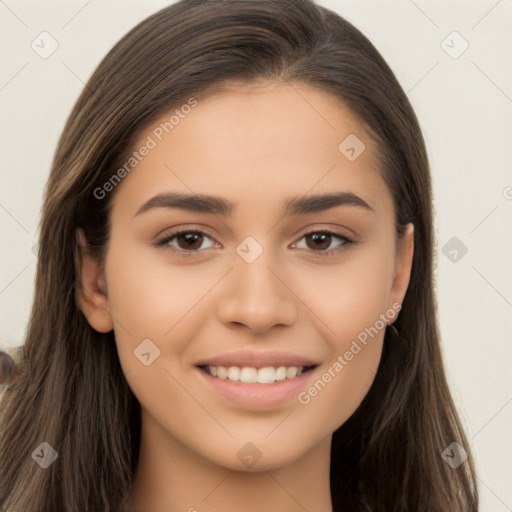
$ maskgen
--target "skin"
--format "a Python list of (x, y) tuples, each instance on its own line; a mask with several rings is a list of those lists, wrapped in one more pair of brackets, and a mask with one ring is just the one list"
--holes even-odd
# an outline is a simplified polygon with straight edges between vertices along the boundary
[[(260, 409), (235, 405), (199, 378), (195, 363), (200, 359), (238, 348), (258, 350), (284, 349), (321, 362), (310, 377), (306, 389), (344, 355), (358, 335), (404, 298), (409, 281), (413, 251), (413, 225), (408, 225), (402, 243), (395, 243), (393, 198), (381, 176), (373, 142), (350, 109), (333, 96), (305, 85), (271, 83), (232, 88), (203, 100), (124, 179), (112, 195), (111, 236), (103, 274), (98, 263), (82, 246), (81, 277), (85, 291), (79, 304), (90, 325), (99, 332), (114, 331), (123, 371), (142, 408), (142, 440), (130, 511), (259, 511), (332, 510), (329, 483), (330, 447), (333, 432), (352, 415), (370, 388), (379, 363), (385, 329), (381, 329), (307, 405), (294, 398), (279, 406)], [(139, 207), (156, 194), (169, 191), (218, 195), (234, 203), (232, 217), (167, 208), (154, 208), (134, 218)], [(334, 192), (349, 191), (366, 200), (375, 211), (346, 205), (312, 213), (282, 217), (283, 202), (290, 197)], [(165, 248), (150, 245), (179, 227), (206, 232), (195, 245), (176, 238)], [(249, 235), (263, 247), (263, 253), (250, 265), (234, 250)], [(337, 148), (349, 134), (356, 134), (367, 149), (352, 162)], [(133, 352), (147, 337), (161, 350), (159, 357), (145, 367)], [(247, 467), (236, 455), (250, 441), (263, 456), (253, 467)], [(321, 244), (304, 235), (327, 230), (350, 237), (355, 243), (344, 245), (336, 236)], [(159, 121), (142, 134), (134, 149), (139, 147)], [(196, 250), (199, 254), (184, 257), (174, 251)], [(338, 252), (322, 256), (319, 252), (338, 248)], [(77, 231), (78, 240), (85, 245), (82, 231)]]

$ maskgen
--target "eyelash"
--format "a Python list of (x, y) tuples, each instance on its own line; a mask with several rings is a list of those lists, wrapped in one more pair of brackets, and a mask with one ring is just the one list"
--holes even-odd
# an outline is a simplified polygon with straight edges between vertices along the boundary
[[(190, 229), (182, 229), (176, 231), (153, 243), (152, 245), (157, 248), (169, 249), (179, 255), (186, 257), (195, 256), (204, 251), (201, 250), (187, 250), (171, 248), (168, 244), (176, 237), (182, 234), (196, 234), (203, 235), (213, 240), (213, 238), (203, 231)], [(344, 242), (344, 243), (334, 249), (328, 250), (314, 251), (310, 251), (321, 256), (330, 256), (339, 253), (346, 245), (355, 244), (354, 241), (342, 234), (325, 230), (318, 230), (309, 232), (303, 235), (300, 240), (310, 235), (317, 234), (327, 235), (339, 239)]]

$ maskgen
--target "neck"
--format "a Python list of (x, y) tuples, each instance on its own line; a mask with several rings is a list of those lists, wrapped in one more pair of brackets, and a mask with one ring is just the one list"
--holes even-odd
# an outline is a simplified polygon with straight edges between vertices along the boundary
[(140, 452), (138, 465), (127, 512), (232, 512), (259, 512), (273, 510), (288, 512), (311, 510), (331, 512), (330, 481), (330, 458), (331, 436), (326, 438), (299, 459), (279, 468), (263, 471), (236, 471), (219, 465), (185, 446), (162, 429), (143, 408)]

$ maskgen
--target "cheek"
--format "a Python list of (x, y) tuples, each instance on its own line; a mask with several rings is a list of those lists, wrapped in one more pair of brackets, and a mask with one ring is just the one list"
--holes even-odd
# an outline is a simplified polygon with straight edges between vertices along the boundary
[(309, 315), (329, 346), (330, 360), (324, 364), (319, 372), (319, 378), (299, 397), (299, 401), (308, 411), (306, 421), (316, 422), (316, 418), (327, 418), (333, 430), (339, 427), (357, 408), (367, 393), (374, 379), (381, 357), (386, 321), (394, 318), (394, 311), (389, 310), (388, 303), (393, 274), (393, 248), (390, 244), (353, 253), (343, 263), (321, 267), (314, 271), (312, 267), (294, 282), (298, 284), (295, 290), (315, 315)]
[(393, 276), (393, 252), (384, 246), (378, 247), (377, 245), (373, 248), (356, 248), (337, 263), (326, 265), (309, 265), (303, 268), (292, 278), (295, 292), (321, 320), (321, 331), (331, 343), (332, 347), (338, 352), (346, 350), (346, 346), (365, 329), (374, 325), (381, 315), (387, 311)]
[(366, 395), (374, 380), (379, 364), (382, 352), (386, 314), (391, 319), (388, 306), (390, 275), (388, 263), (377, 257), (370, 262), (361, 260), (357, 265), (336, 268), (332, 266), (331, 271), (319, 273), (315, 281), (315, 294), (306, 284), (302, 290), (304, 300), (322, 321), (316, 321), (317, 330), (322, 332), (325, 342), (329, 347), (329, 359), (319, 368), (316, 380), (298, 396), (298, 401), (303, 409), (303, 414), (299, 415), (301, 427), (315, 430), (333, 431), (343, 424), (356, 410)]
[(382, 334), (378, 333), (366, 346), (357, 341), (350, 345), (350, 349), (335, 355), (318, 373), (317, 378), (305, 389), (298, 395), (299, 411), (294, 417), (297, 422), (296, 427), (314, 432), (321, 432), (332, 433), (347, 421), (357, 409), (367, 394), (375, 378), (382, 350)]
[(125, 374), (134, 371), (132, 375), (148, 380), (148, 385), (154, 377), (154, 372), (146, 372), (137, 356), (149, 352), (151, 360), (155, 358), (150, 368), (154, 369), (171, 361), (178, 362), (197, 330), (197, 316), (211, 311), (207, 298), (208, 294), (226, 271), (217, 264), (205, 265), (180, 265), (153, 249), (143, 248), (116, 240), (111, 246), (106, 263), (106, 271), (108, 279), (108, 296), (110, 311), (114, 319), (115, 337), (119, 355)]
[(109, 302), (112, 314), (131, 331), (147, 336), (151, 334), (161, 337), (198, 304), (222, 273), (215, 265), (186, 265), (175, 259), (166, 259), (165, 252), (158, 249), (139, 248), (136, 244), (123, 252), (121, 243), (116, 247), (112, 247), (107, 262), (107, 270), (109, 289)]

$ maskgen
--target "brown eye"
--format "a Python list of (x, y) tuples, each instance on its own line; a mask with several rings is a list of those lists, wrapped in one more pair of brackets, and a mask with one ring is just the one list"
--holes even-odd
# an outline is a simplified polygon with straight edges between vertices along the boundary
[[(154, 244), (157, 247), (168, 248), (178, 253), (189, 254), (202, 252), (206, 249), (217, 246), (211, 237), (201, 231), (187, 230), (182, 230), (170, 234)], [(204, 246), (206, 241), (210, 241), (210, 245)]]
[(184, 232), (176, 235), (177, 242), (180, 248), (187, 250), (192, 250), (200, 248), (203, 241), (203, 235), (197, 232)]
[[(343, 249), (343, 246), (355, 243), (344, 235), (327, 231), (317, 231), (308, 233), (301, 238), (305, 240), (305, 245), (300, 242), (294, 246), (301, 249), (308, 249), (318, 254), (327, 255), (337, 252)], [(332, 247), (332, 243), (338, 240), (338, 244)]]
[(312, 244), (307, 244), (308, 248), (321, 250), (325, 250), (330, 246), (332, 238), (331, 235), (324, 233), (313, 233), (306, 236), (306, 240), (310, 240)]

